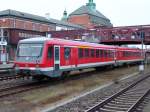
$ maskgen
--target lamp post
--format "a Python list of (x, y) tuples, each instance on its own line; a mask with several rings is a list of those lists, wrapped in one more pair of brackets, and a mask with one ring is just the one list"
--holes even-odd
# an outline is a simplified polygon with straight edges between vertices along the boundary
[(141, 31), (141, 38), (142, 50), (142, 57), (144, 58), (143, 63), (143, 65), (145, 60), (144, 51), (144, 44), (145, 32)]
[(0, 36), (0, 50), (1, 48), (0, 53), (0, 61), (4, 64), (6, 64), (7, 58), (7, 54), (6, 50), (7, 42), (4, 37), (4, 29), (2, 28), (0, 28), (1, 35)]
[(141, 62), (141, 65), (139, 67), (139, 71), (142, 72), (144, 71), (144, 64), (145, 60), (144, 51), (144, 43), (145, 33), (142, 29), (140, 33), (141, 41), (141, 47), (142, 51), (141, 56), (143, 59)]
[(1, 30), (1, 34), (0, 38), (1, 36), (0, 41), (0, 50), (1, 48), (0, 53), (0, 61), (2, 61), (3, 49), (3, 45), (1, 44), (3, 40), (3, 29), (1, 27), (0, 32)]

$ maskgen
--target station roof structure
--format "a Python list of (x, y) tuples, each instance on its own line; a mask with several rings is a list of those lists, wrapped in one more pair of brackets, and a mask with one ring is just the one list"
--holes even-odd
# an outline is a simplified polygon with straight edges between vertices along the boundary
[(53, 18), (48, 19), (45, 17), (40, 16), (32, 14), (27, 13), (14, 10), (8, 9), (7, 10), (1, 11), (0, 12), (0, 18), (5, 17), (13, 17), (20, 18), (24, 19), (31, 20), (44, 23), (51, 24), (61, 25), (71, 27), (80, 28), (78, 29), (83, 29), (85, 28), (79, 25), (74, 24), (62, 21), (57, 20), (55, 19), (51, 19)]

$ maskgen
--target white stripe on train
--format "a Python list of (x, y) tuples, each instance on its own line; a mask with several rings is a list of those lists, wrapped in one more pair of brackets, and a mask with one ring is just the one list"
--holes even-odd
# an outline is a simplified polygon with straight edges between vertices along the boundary
[(17, 67), (17, 69), (32, 70), (36, 70), (45, 71), (51, 71), (55, 68), (53, 67), (46, 67), (42, 68), (34, 67)]
[[(104, 65), (115, 64), (115, 61), (108, 61), (110, 62), (101, 62), (93, 63), (83, 64), (79, 64), (76, 66), (74, 65), (60, 66), (60, 69), (66, 69), (80, 67), (78, 68), (82, 67), (80, 68), (86, 67), (99, 66), (97, 65), (101, 66)], [(54, 70), (54, 67), (46, 67), (42, 68), (34, 67), (17, 67), (17, 69), (33, 70), (47, 71), (51, 71)], [(116, 61), (118, 63), (131, 62), (142, 61), (142, 59), (136, 59), (134, 60), (124, 60)]]

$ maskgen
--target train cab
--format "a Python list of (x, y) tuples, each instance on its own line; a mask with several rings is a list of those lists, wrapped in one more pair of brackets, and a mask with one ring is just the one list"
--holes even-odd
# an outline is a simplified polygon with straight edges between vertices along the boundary
[[(49, 39), (44, 37), (42, 38), (37, 38), (27, 39), (19, 41), (16, 54), (15, 61), (15, 67), (16, 71), (18, 74), (29, 75), (38, 75), (47, 74), (47, 75), (50, 73), (46, 73), (53, 67), (50, 67), (52, 63), (50, 58), (51, 58), (53, 53), (52, 52), (51, 48), (54, 48), (51, 46), (52, 47), (47, 47), (46, 44), (47, 40), (49, 40)], [(43, 58), (47, 58), (47, 60), (49, 63), (49, 67), (46, 66), (48, 65), (44, 62), (47, 61)], [(47, 51), (46, 50), (51, 50), (47, 53)], [(45, 55), (46, 52), (47, 54)]]

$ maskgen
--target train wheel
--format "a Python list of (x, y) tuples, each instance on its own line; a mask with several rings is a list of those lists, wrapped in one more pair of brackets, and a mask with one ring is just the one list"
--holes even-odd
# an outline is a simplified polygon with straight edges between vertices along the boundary
[(37, 81), (41, 81), (45, 78), (42, 76), (32, 76), (32, 79)]
[(106, 67), (102, 67), (104, 66), (100, 67), (95, 67), (96, 72), (97, 71), (100, 71), (106, 69)]
[(61, 78), (64, 79), (68, 78), (69, 76), (70, 71), (66, 71), (62, 73)]

